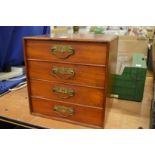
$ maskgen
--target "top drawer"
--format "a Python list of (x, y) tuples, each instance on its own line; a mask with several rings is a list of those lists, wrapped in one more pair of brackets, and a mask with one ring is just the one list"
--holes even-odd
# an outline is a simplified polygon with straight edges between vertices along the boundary
[(26, 55), (27, 59), (36, 59), (48, 61), (59, 62), (69, 62), (74, 63), (89, 64), (106, 65), (107, 49), (107, 44), (105, 43), (83, 42), (63, 41), (58, 41), (32, 40), (26, 40)]

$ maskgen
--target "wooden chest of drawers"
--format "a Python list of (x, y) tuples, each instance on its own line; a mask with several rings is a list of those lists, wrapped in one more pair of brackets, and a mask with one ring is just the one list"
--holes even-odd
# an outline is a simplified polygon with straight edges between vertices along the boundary
[(110, 93), (111, 74), (115, 72), (117, 55), (117, 49), (118, 39), (116, 36), (94, 35), (84, 35), (76, 34), (78, 35), (56, 36), (50, 36), (26, 37), (24, 38), (25, 56), (25, 60), (27, 71), (28, 88), (29, 96), (30, 110), (32, 114), (34, 114), (55, 119), (62, 121), (66, 121), (95, 128), (103, 128), (108, 107), (111, 105), (111, 100), (109, 99)]

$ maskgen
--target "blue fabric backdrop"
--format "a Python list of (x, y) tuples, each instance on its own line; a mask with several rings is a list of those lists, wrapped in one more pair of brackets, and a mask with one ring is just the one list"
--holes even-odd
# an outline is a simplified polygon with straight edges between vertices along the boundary
[(46, 26), (1, 26), (0, 29), (0, 72), (5, 70), (6, 67), (16, 65), (14, 66), (22, 65), (24, 62), (23, 46), (23, 42), (22, 38), (25, 36), (32, 36), (36, 35), (49, 34), (50, 32), (50, 27)]

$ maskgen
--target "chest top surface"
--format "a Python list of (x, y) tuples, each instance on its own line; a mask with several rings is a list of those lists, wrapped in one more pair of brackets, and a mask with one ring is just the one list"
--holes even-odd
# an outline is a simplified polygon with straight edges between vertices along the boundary
[(24, 37), (24, 39), (37, 40), (48, 40), (63, 41), (75, 41), (79, 42), (77, 41), (82, 42), (80, 41), (85, 42), (110, 42), (115, 39), (119, 37), (118, 36), (112, 35), (96, 34), (67, 34), (65, 35), (52, 35), (38, 36), (28, 37)]

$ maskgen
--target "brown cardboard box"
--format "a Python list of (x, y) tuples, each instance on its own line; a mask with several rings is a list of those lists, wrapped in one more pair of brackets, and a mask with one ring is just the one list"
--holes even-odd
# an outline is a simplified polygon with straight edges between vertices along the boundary
[(118, 53), (138, 53), (136, 52), (143, 53), (145, 55), (147, 55), (148, 43), (148, 39), (136, 37), (137, 36), (120, 36), (119, 39), (118, 49)]
[(117, 68), (116, 72), (118, 73), (122, 64), (125, 63), (127, 63), (132, 60), (132, 57), (134, 53), (142, 53), (146, 56), (147, 56), (148, 46), (148, 39), (140, 37), (134, 36), (119, 36), (118, 49), (117, 67)]

